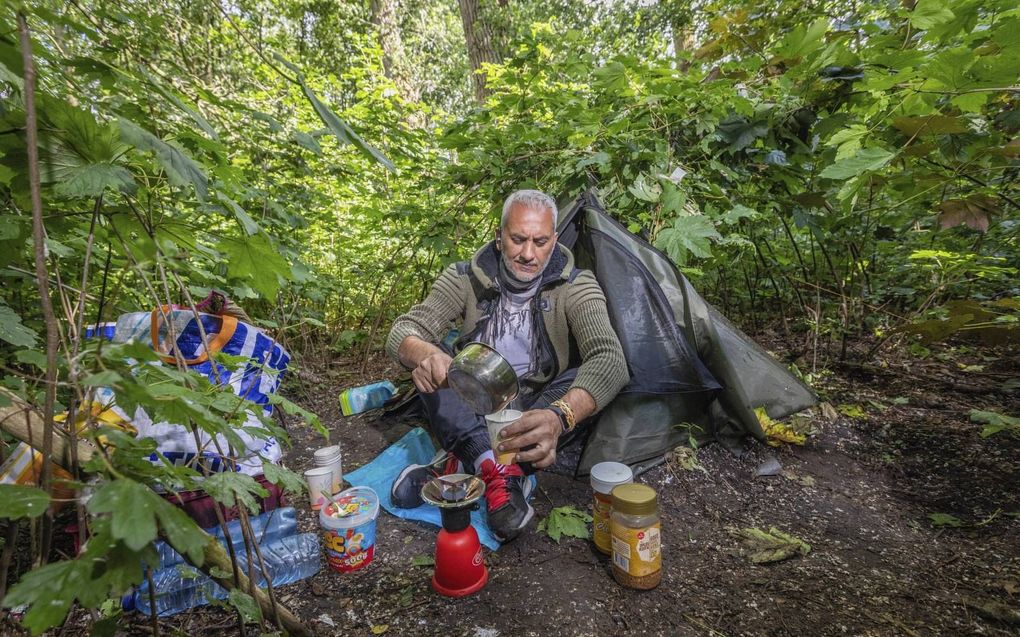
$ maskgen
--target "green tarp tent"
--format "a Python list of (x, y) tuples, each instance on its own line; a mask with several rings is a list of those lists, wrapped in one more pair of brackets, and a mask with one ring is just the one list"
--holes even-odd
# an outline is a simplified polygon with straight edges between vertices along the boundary
[(577, 474), (586, 474), (595, 463), (610, 460), (634, 464), (656, 459), (694, 434), (700, 440), (716, 440), (733, 448), (748, 434), (763, 441), (764, 433), (753, 410), (762, 407), (771, 418), (780, 419), (818, 403), (816, 395), (781, 363), (771, 356), (705, 301), (665, 255), (612, 219), (590, 191), (560, 210), (559, 241), (573, 251), (578, 267), (592, 270), (605, 291), (611, 319), (623, 345), (632, 379), (616, 399), (602, 411), (583, 448), (563, 454), (575, 462)]

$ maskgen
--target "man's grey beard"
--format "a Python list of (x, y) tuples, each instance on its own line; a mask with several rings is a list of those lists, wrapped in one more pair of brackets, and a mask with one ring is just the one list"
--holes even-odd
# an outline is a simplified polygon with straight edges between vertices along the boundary
[(541, 268), (537, 269), (534, 274), (525, 276), (528, 278), (523, 278), (512, 268), (513, 260), (509, 258), (506, 252), (500, 252), (504, 267), (508, 276), (512, 277), (516, 282), (524, 284), (530, 283), (543, 274), (545, 267), (548, 263), (548, 258)]

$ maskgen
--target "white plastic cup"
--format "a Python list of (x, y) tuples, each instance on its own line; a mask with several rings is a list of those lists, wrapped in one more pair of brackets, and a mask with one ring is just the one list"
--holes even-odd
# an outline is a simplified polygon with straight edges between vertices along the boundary
[(324, 491), (332, 495), (333, 470), (329, 467), (314, 467), (305, 471), (304, 474), (308, 487), (310, 505), (313, 510), (319, 510), (328, 499), (323, 495)]
[(517, 451), (498, 452), (498, 445), (500, 441), (499, 435), (502, 430), (518, 421), (523, 415), (521, 411), (510, 409), (504, 409), (485, 416), (486, 423), (492, 448), (498, 463), (505, 465), (513, 464)]
[(317, 467), (328, 467), (332, 470), (333, 474), (330, 491), (331, 495), (338, 493), (341, 489), (343, 480), (341, 448), (337, 445), (317, 449), (313, 455), (313, 464)]

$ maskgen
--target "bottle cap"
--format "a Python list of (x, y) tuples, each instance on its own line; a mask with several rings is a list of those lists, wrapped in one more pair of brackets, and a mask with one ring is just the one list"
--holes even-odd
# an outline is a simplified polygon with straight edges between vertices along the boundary
[(616, 462), (601, 462), (593, 466), (590, 473), (591, 485), (594, 491), (604, 494), (609, 494), (615, 486), (633, 481), (633, 472), (627, 465)]
[(614, 487), (611, 493), (611, 505), (614, 511), (632, 515), (645, 515), (655, 513), (657, 509), (657, 499), (655, 490), (644, 484), (627, 483)]

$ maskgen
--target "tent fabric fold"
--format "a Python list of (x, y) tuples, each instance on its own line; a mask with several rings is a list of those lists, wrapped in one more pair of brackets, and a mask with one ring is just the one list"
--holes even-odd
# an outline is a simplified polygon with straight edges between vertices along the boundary
[(693, 437), (699, 441), (716, 440), (732, 448), (748, 434), (762, 441), (765, 436), (753, 409), (762, 407), (772, 419), (783, 418), (818, 403), (814, 392), (704, 300), (667, 256), (611, 218), (593, 193), (587, 191), (561, 211), (557, 240), (573, 251), (578, 267), (592, 270), (604, 290), (611, 321), (621, 340), (632, 380), (600, 414), (580, 455), (575, 473), (585, 476), (596, 462), (613, 461), (635, 464), (656, 458)]

